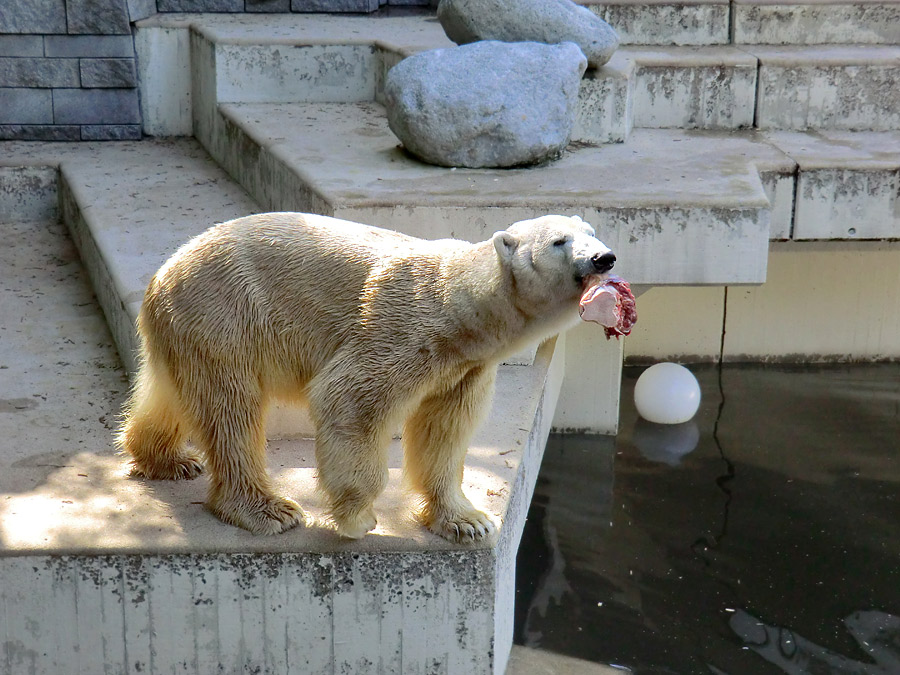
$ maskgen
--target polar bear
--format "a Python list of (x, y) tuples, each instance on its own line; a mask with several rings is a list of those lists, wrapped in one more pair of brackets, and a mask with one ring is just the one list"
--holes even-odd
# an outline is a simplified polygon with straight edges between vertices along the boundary
[[(262, 534), (278, 533), (304, 522), (299, 504), (274, 492), (266, 470), (264, 424), (266, 406), (274, 397), (307, 404), (315, 429), (317, 473), (338, 533), (356, 539), (376, 527), (373, 501), (385, 487), (388, 474), (386, 447), (401, 422), (405, 476), (422, 498), (421, 520), (430, 530), (453, 541), (481, 539), (493, 531), (492, 521), (466, 498), (461, 487), (467, 444), (490, 404), (498, 364), (505, 357), (578, 321), (579, 300), (588, 276), (609, 272), (616, 258), (579, 217), (547, 216), (519, 222), (478, 244), (450, 239), (432, 241), (325, 216), (291, 213), (257, 214), (217, 225), (188, 242), (167, 261), (149, 283), (139, 316), (140, 366), (117, 443), (131, 456), (134, 473), (152, 479), (190, 479), (206, 468), (211, 476), (207, 507), (223, 521)], [(198, 453), (183, 444), (189, 437)]]

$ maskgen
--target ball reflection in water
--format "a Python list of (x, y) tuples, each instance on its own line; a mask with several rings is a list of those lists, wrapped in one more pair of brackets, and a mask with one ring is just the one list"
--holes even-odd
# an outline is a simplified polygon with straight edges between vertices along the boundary
[(638, 449), (643, 457), (651, 461), (662, 463), (672, 466), (678, 466), (682, 458), (694, 450), (699, 443), (700, 433), (697, 424), (692, 420), (679, 424), (669, 424), (663, 425), (650, 422), (642, 418), (638, 418), (633, 429), (632, 438), (634, 444)]

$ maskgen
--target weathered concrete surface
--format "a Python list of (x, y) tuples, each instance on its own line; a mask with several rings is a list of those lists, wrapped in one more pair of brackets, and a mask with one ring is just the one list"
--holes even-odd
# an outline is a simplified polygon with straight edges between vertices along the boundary
[[(728, 289), (725, 358), (730, 361), (813, 362), (838, 362), (876, 360), (898, 360), (900, 356), (900, 314), (895, 310), (900, 304), (900, 243), (896, 241), (816, 241), (773, 244), (770, 254), (770, 269), (767, 283), (757, 288)], [(836, 312), (843, 319), (835, 320)]]
[(192, 136), (191, 100), (190, 42), (187, 29), (163, 27), (143, 28), (136, 26), (134, 30), (135, 51), (141, 57), (137, 59), (138, 73), (141, 90), (140, 104), (144, 133), (150, 136)]
[(479, 168), (525, 165), (555, 159), (569, 143), (575, 120), (580, 82), (588, 62), (575, 43), (550, 44), (521, 42), (480, 41), (457, 47), (421, 52), (401, 61), (387, 73), (383, 96), (388, 124), (407, 150), (424, 161), (441, 166)]
[(874, 44), (895, 45), (900, 43), (900, 5), (894, 0), (876, 0), (848, 1), (834, 0), (795, 2), (784, 0), (733, 0), (733, 41), (737, 44), (801, 45), (822, 44)]
[(0, 561), (4, 603), (9, 609), (0, 620), (5, 635), (5, 672), (45, 674), (207, 672), (306, 673), (370, 673), (427, 672), (435, 667), (448, 674), (503, 673), (502, 666), (492, 664), (492, 563), (487, 553), (442, 554), (439, 560), (401, 553), (390, 555), (347, 552), (325, 556), (304, 553), (117, 556), (8, 557)]
[(618, 51), (602, 68), (588, 70), (581, 81), (576, 118), (572, 133), (572, 141), (579, 143), (591, 143), (596, 144), (624, 142), (628, 137), (633, 126), (634, 62)]
[[(214, 140), (214, 152), (268, 210), (299, 210), (310, 194), (323, 213), (389, 227), (427, 238), (451, 235), (476, 242), (514, 221), (549, 212), (580, 215), (597, 228), (599, 236), (618, 253), (621, 274), (635, 283), (749, 283), (763, 280), (769, 227), (769, 203), (759, 177), (759, 168), (790, 176), (795, 165), (774, 147), (727, 135), (645, 130), (633, 132), (628, 143), (599, 147), (575, 147), (559, 160), (538, 170), (452, 170), (426, 166), (406, 156), (387, 127), (382, 108), (376, 104), (325, 105), (228, 104), (220, 107), (226, 130)], [(273, 193), (267, 186), (287, 184), (294, 179), (303, 189)], [(287, 127), (296, 131), (288, 138), (280, 132)]]
[(46, 166), (0, 166), (0, 213), (4, 220), (16, 222), (39, 221), (52, 221), (58, 219), (57, 178), (57, 169)]
[(133, 326), (147, 285), (154, 273), (181, 244), (215, 223), (261, 210), (243, 189), (233, 183), (221, 169), (215, 165), (195, 142), (185, 140), (127, 144), (98, 148), (93, 158), (73, 154), (69, 157), (59, 156), (62, 216), (70, 226), (84, 258), (127, 369), (134, 371), (137, 345)]
[(610, 24), (617, 33), (622, 45), (717, 45), (730, 43), (729, 28), (730, 3), (726, 0), (693, 0), (689, 4), (672, 0), (579, 0), (579, 4), (585, 6)]
[(497, 40), (507, 42), (537, 41), (550, 44), (573, 42), (579, 46), (591, 67), (600, 67), (608, 61), (618, 46), (619, 40), (614, 30), (597, 15), (569, 0), (440, 0), (437, 7), (438, 19), (450, 39), (460, 45), (485, 40)]
[(633, 671), (620, 667), (612, 667), (566, 656), (515, 645), (512, 650), (506, 675), (623, 675)]
[(884, 131), (900, 128), (900, 89), (896, 85), (900, 71), (900, 46), (761, 47), (750, 48), (753, 55), (759, 58), (759, 93), (757, 98), (756, 125), (761, 129), (834, 129)]
[(799, 181), (797, 186), (793, 238), (798, 240), (817, 239), (900, 239), (900, 132), (870, 132), (858, 133), (830, 131), (811, 135), (792, 132), (769, 132), (764, 137), (782, 148), (798, 164)]
[(682, 128), (735, 129), (753, 126), (756, 94), (757, 61), (755, 57), (733, 47), (672, 47), (658, 50), (631, 48), (620, 50), (635, 60), (634, 110), (634, 127), (665, 128)]
[(844, 362), (900, 359), (900, 314), (895, 310), (900, 302), (900, 241), (833, 241), (796, 241), (771, 244), (766, 283), (757, 287), (658, 287), (636, 298), (641, 327), (625, 341), (625, 362), (652, 363), (663, 361), (692, 362), (716, 362), (721, 354), (727, 362)]

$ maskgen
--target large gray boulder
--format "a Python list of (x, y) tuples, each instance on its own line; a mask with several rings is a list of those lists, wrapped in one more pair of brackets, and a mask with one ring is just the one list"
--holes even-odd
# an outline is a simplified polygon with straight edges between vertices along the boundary
[(497, 40), (506, 42), (533, 41), (551, 44), (569, 41), (579, 45), (592, 67), (598, 67), (606, 63), (617, 49), (619, 42), (616, 32), (604, 21), (591, 11), (568, 0), (440, 0), (437, 10), (437, 16), (448, 37), (458, 44), (466, 44), (482, 40)]
[(424, 52), (408, 57), (390, 70), (386, 79), (384, 95), (389, 125), (408, 151), (430, 164), (455, 167), (507, 167), (535, 163), (558, 156), (568, 143), (574, 123), (580, 82), (587, 65), (581, 50), (573, 43), (550, 45), (532, 42), (512, 43), (485, 41), (463, 46)]

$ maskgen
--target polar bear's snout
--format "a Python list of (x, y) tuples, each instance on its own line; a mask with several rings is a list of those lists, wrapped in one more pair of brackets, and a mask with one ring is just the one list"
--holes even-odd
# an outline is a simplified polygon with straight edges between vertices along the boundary
[(609, 272), (614, 267), (616, 260), (616, 256), (610, 251), (601, 254), (599, 252), (591, 257), (591, 263), (593, 267), (598, 273), (603, 274)]

